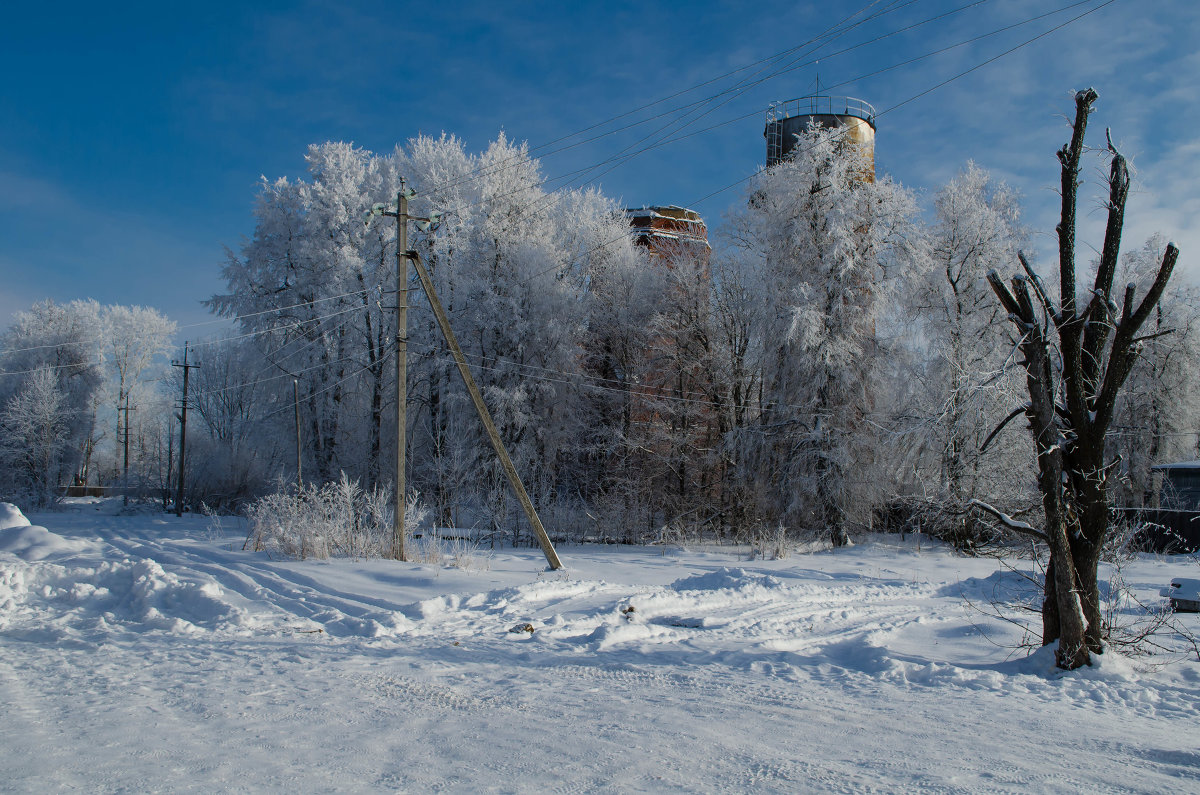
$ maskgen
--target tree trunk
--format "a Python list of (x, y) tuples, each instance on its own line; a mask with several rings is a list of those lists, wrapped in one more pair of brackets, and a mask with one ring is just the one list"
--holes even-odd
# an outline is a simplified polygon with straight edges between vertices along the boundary
[(1060, 626), (1057, 593), (1055, 585), (1055, 560), (1051, 554), (1045, 571), (1044, 588), (1042, 607), (1042, 645), (1046, 646), (1058, 641), (1060, 634)]
[[(1112, 285), (1118, 262), (1129, 177), (1126, 161), (1108, 140), (1112, 161), (1109, 179), (1108, 220), (1102, 252), (1086, 306), (1079, 307), (1076, 286), (1075, 238), (1077, 192), (1085, 128), (1097, 93), (1090, 89), (1076, 93), (1076, 112), (1071, 141), (1060, 150), (1062, 211), (1058, 232), (1059, 252), (1059, 304), (1049, 295), (1023, 255), (1018, 255), (1026, 275), (1015, 277), (1011, 294), (993, 271), (987, 280), (1019, 332), (1030, 399), (1028, 410), (1038, 455), (1039, 477), (1051, 557), (1047, 573), (1043, 614), (1043, 642), (1058, 640), (1057, 663), (1068, 670), (1090, 663), (1090, 653), (1104, 650), (1104, 630), (1098, 580), (1100, 554), (1110, 529), (1109, 474), (1118, 462), (1105, 462), (1105, 441), (1119, 394), (1139, 352), (1138, 331), (1158, 304), (1178, 258), (1178, 249), (1169, 243), (1155, 279), (1140, 302), (1135, 304), (1135, 284), (1126, 286), (1122, 308), (1112, 298)], [(1057, 333), (1057, 347), (1051, 352), (1050, 323)]]

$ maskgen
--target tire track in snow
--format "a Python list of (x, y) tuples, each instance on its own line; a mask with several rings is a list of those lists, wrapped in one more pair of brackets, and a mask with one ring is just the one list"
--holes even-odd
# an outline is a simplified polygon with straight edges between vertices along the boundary
[(276, 566), (264, 559), (227, 555), (201, 546), (183, 547), (177, 543), (148, 543), (144, 540), (126, 539), (112, 534), (104, 540), (122, 554), (150, 559), (184, 572), (198, 572), (208, 576), (222, 588), (241, 596), (266, 624), (280, 628), (294, 625), (296, 620), (312, 622), (334, 637), (371, 636), (394, 634), (404, 629), (408, 623), (399, 604), (339, 591), (284, 566)]

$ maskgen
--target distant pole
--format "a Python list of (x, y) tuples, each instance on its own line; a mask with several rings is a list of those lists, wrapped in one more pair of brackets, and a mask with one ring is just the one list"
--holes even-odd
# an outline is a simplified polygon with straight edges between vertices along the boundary
[(298, 381), (294, 379), (293, 384), (294, 408), (295, 438), (295, 446), (298, 488), (302, 488), (302, 474), (301, 463), (302, 465), (301, 444), (300, 415), (298, 393)]
[(173, 488), (173, 484), (171, 480), (171, 474), (175, 464), (174, 457), (174, 429), (169, 427), (169, 416), (167, 430), (168, 444), (166, 474), (166, 481), (162, 492), (163, 508), (164, 512), (168, 511)]
[(396, 377), (397, 383), (396, 410), (397, 438), (393, 551), (397, 560), (406, 560), (405, 535), (406, 480), (405, 475), (406, 440), (406, 411), (407, 389), (406, 380), (408, 276), (408, 198), (405, 180), (402, 176), (397, 197), (397, 274), (396, 297), (397, 305), (396, 328)]
[(118, 413), (124, 412), (123, 435), (123, 505), (128, 506), (128, 492), (129, 488), (128, 479), (129, 457), (129, 413), (131, 410), (129, 403), (130, 396), (128, 390), (124, 396), (124, 406), (118, 406)]
[(172, 362), (172, 366), (183, 368), (182, 398), (180, 406), (181, 411), (180, 418), (180, 438), (177, 492), (175, 509), (177, 517), (182, 517), (185, 482), (185, 459), (186, 437), (186, 425), (188, 406), (188, 386), (190, 369), (197, 368), (201, 365), (188, 363), (188, 344), (185, 340), (183, 363)]

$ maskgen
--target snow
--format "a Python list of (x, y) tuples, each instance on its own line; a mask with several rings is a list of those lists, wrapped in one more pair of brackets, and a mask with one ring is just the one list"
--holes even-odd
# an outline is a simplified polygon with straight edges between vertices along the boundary
[(15, 505), (5, 502), (0, 504), (0, 552), (11, 553), (27, 561), (37, 561), (65, 554), (71, 554), (79, 551), (87, 546), (86, 542), (66, 539), (52, 533), (40, 526), (33, 526)]
[(24, 515), (16, 505), (6, 502), (0, 502), (0, 530), (18, 527), (25, 527), (30, 526), (30, 522)]
[[(0, 568), (0, 788), (20, 791), (117, 790), (618, 792), (1193, 791), (1199, 787), (1200, 664), (1193, 660), (1160, 667), (1106, 653), (1093, 668), (1067, 673), (1055, 669), (1052, 648), (1026, 657), (1010, 648), (1020, 632), (968, 604), (1030, 587), (1022, 575), (993, 560), (962, 558), (922, 538), (878, 537), (845, 550), (763, 562), (716, 549), (561, 547), (567, 572), (547, 572), (539, 550), (496, 550), (466, 570), (388, 561), (284, 561), (241, 550), (243, 528), (197, 516), (123, 515), (98, 502), (33, 516), (29, 525), (5, 512)], [(1122, 572), (1144, 601), (1154, 601), (1163, 583), (1197, 571), (1194, 558), (1146, 558)]]

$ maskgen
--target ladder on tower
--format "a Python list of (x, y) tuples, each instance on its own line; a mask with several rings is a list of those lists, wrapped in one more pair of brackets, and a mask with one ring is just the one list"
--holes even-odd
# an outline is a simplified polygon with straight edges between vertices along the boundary
[(777, 111), (781, 103), (777, 102), (772, 102), (767, 111), (765, 133), (767, 141), (767, 155), (766, 164), (769, 168), (782, 158), (782, 123)]

